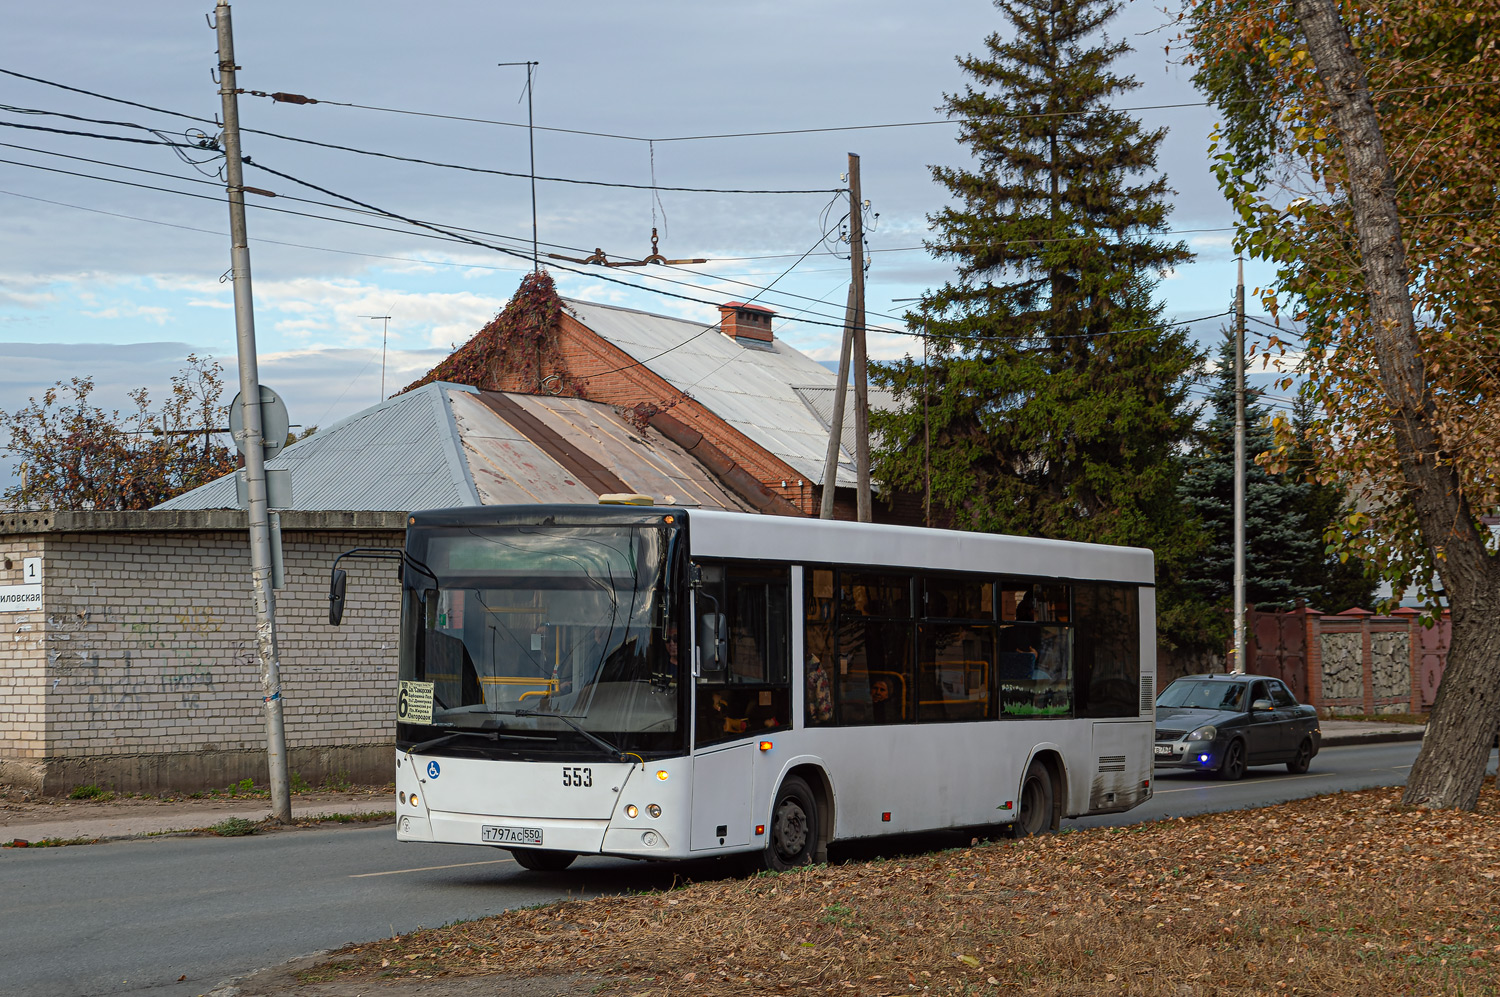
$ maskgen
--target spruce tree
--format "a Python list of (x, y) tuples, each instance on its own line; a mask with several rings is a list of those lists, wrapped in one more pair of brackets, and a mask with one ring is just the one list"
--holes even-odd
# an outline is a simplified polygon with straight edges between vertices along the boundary
[[(1306, 512), (1311, 487), (1290, 474), (1272, 475), (1254, 459), (1256, 455), (1271, 450), (1275, 444), (1268, 406), (1260, 401), (1262, 391), (1247, 385), (1245, 409), (1246, 429), (1245, 514), (1246, 552), (1246, 605), (1267, 608), (1291, 608), (1297, 600), (1313, 600), (1314, 591), (1307, 581), (1323, 563), (1322, 527), (1309, 525)], [(1233, 346), (1226, 343), (1220, 351), (1217, 376), (1210, 392), (1209, 418), (1200, 436), (1200, 444), (1189, 458), (1180, 491), (1183, 502), (1204, 525), (1210, 541), (1186, 573), (1184, 583), (1205, 601), (1223, 607), (1231, 605), (1234, 579), (1233, 532), (1235, 405)]]
[(1297, 442), (1289, 454), (1288, 473), (1305, 484), (1305, 493), (1292, 511), (1301, 521), (1304, 533), (1317, 541), (1314, 553), (1300, 567), (1294, 579), (1311, 605), (1325, 612), (1336, 613), (1349, 608), (1374, 609), (1378, 582), (1370, 566), (1347, 549), (1329, 545), (1324, 538), (1339, 536), (1338, 526), (1341, 519), (1351, 511), (1354, 503), (1347, 490), (1338, 483), (1318, 481), (1316, 453), (1309, 439), (1311, 425), (1317, 417), (1312, 400), (1300, 394), (1294, 405), (1291, 423), (1292, 435)]
[(1176, 499), (1182, 445), (1195, 420), (1186, 390), (1203, 357), (1181, 332), (1167, 326), (1152, 291), (1165, 273), (1191, 258), (1184, 244), (1165, 239), (1169, 187), (1154, 166), (1165, 129), (1151, 130), (1108, 104), (1139, 85), (1109, 68), (1130, 48), (1101, 34), (1120, 5), (1099, 0), (994, 0), (1010, 26), (987, 37), (984, 52), (957, 60), (973, 82), (943, 101), (973, 159), (967, 167), (934, 166), (931, 173), (953, 202), (931, 216), (930, 252), (955, 264), (956, 278), (923, 296), (907, 323), (926, 342), (925, 360), (913, 357), (876, 368), (876, 378), (897, 393), (899, 410), (871, 416), (884, 441), (874, 469), (889, 488), (921, 495), (930, 479), (933, 525), (1150, 547), (1157, 553), (1160, 618), (1169, 643), (1194, 642), (1196, 608), (1173, 598), (1175, 575), (1200, 543), (1200, 535)]

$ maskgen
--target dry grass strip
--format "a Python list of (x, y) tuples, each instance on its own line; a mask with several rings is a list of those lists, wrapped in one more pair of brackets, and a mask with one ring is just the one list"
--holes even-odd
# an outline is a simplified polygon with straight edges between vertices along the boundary
[(505, 973), (603, 975), (607, 993), (654, 995), (835, 994), (1235, 995), (1500, 994), (1500, 816), (1492, 780), (1476, 813), (1403, 810), (1397, 788), (1344, 793), (1260, 809), (988, 844), (912, 858), (806, 869), (782, 875), (695, 884), (667, 892), (562, 902), (347, 949), (308, 979), (371, 980)]

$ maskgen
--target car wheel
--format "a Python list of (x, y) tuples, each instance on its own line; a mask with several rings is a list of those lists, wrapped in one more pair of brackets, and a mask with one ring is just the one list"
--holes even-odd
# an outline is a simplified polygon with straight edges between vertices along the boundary
[(1230, 781), (1238, 781), (1245, 773), (1245, 749), (1243, 741), (1237, 739), (1231, 741), (1226, 748), (1224, 757), (1217, 774), (1221, 780)]
[(1019, 811), (1014, 827), (1014, 835), (1019, 838), (1049, 833), (1057, 829), (1054, 825), (1054, 789), (1051, 776), (1046, 766), (1037, 761), (1033, 761), (1027, 771), (1021, 787)]
[(768, 870), (782, 871), (812, 863), (818, 844), (818, 816), (817, 806), (811, 791), (805, 781), (793, 775), (785, 780), (778, 791), (772, 813), (769, 837), (763, 855), (763, 863)]
[(530, 871), (549, 872), (563, 871), (576, 859), (576, 853), (566, 851), (537, 849), (512, 849), (511, 854), (520, 866)]
[(1290, 773), (1299, 774), (1307, 772), (1314, 754), (1313, 742), (1311, 737), (1304, 737), (1300, 743), (1293, 758), (1285, 764)]

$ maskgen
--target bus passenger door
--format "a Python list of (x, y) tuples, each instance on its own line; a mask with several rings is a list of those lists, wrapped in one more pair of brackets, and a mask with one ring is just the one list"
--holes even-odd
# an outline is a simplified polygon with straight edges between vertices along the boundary
[(768, 763), (759, 761), (762, 740), (792, 729), (790, 671), (790, 569), (782, 564), (699, 562), (695, 601), (698, 663), (694, 685), (694, 762), (691, 849), (742, 846), (750, 842), (753, 799), (765, 799), (754, 791), (755, 769)]
[(696, 755), (693, 764), (693, 788), (690, 848), (696, 850), (748, 844), (750, 837), (752, 769), (756, 747), (754, 742), (743, 742)]

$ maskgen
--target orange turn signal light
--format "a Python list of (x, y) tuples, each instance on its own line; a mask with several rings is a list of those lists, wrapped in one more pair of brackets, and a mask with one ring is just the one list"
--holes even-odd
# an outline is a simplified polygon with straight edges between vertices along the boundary
[(761, 741), (758, 748), (762, 751), (770, 751), (773, 747), (773, 742), (769, 741)]
[(755, 830), (755, 835), (759, 836), (764, 834), (765, 830), (765, 825), (756, 825)]

